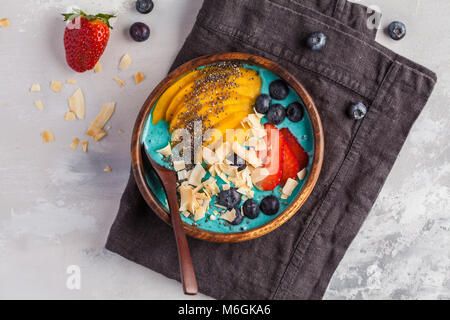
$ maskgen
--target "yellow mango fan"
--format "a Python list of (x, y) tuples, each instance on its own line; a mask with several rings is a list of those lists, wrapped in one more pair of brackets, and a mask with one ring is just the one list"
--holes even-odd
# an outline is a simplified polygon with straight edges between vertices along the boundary
[(218, 129), (224, 136), (227, 129), (242, 128), (241, 123), (248, 114), (253, 113), (253, 107), (261, 89), (261, 79), (257, 71), (245, 68), (238, 64), (231, 62), (223, 62), (190, 72), (177, 80), (165, 91), (158, 101), (153, 112), (153, 125), (163, 120), (169, 123), (170, 133), (179, 128), (185, 128), (192, 131), (194, 121), (201, 121), (203, 132), (212, 129)]

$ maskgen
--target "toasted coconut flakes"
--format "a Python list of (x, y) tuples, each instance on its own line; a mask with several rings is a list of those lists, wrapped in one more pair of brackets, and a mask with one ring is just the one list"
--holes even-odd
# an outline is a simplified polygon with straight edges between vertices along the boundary
[(10, 23), (8, 18), (2, 18), (4, 19), (0, 19), (0, 26), (4, 28), (10, 27)]
[(63, 83), (59, 81), (51, 81), (50, 87), (54, 92), (58, 93), (60, 92), (63, 85)]
[(33, 84), (30, 90), (30, 92), (40, 92), (41, 90), (40, 85), (38, 84)]
[(177, 174), (178, 180), (183, 180), (188, 179), (188, 172), (185, 170), (180, 170), (182, 171), (178, 171)]
[(78, 83), (77, 80), (73, 79), (67, 79), (66, 82), (66, 84), (77, 84)]
[(121, 59), (119, 65), (119, 67), (122, 71), (123, 70), (127, 69), (130, 65), (132, 61), (131, 57), (127, 54), (125, 54)]
[(189, 178), (189, 184), (194, 186), (198, 186), (200, 185), (203, 178), (206, 174), (206, 172), (201, 164), (197, 164), (192, 171), (192, 172)]
[(76, 120), (76, 114), (72, 111), (68, 111), (68, 112), (64, 114), (64, 119), (67, 121), (72, 121)]
[(205, 160), (208, 164), (212, 165), (218, 162), (219, 162), (218, 158), (216, 157), (214, 152), (210, 149), (206, 147), (203, 147), (202, 150), (202, 154), (203, 160)]
[(112, 169), (109, 165), (104, 168), (104, 172), (111, 172), (112, 170)]
[(227, 212), (222, 215), (221, 215), (220, 219), (223, 219), (229, 222), (231, 222), (235, 220), (236, 218), (236, 210), (234, 209), (230, 210), (227, 211)]
[(300, 180), (304, 180), (306, 176), (307, 171), (305, 167), (304, 169), (303, 169), (297, 173), (297, 175)]
[(40, 110), (43, 110), (44, 108), (44, 106), (41, 100), (36, 100), (34, 103), (36, 107)]
[(84, 96), (82, 91), (81, 88), (78, 88), (73, 95), (69, 98), (69, 102), (70, 110), (75, 113), (78, 118), (80, 119), (84, 119), (85, 115), (85, 107)]
[(94, 67), (94, 69), (93, 69), (95, 73), (98, 73), (102, 71), (102, 65), (100, 61), (98, 61)]
[(187, 218), (191, 215), (190, 214), (188, 211), (181, 211), (181, 212), (183, 215), (184, 216)]
[(77, 147), (80, 141), (80, 139), (78, 138), (74, 138), (74, 139), (71, 144), (70, 147), (73, 150), (75, 150)]
[(180, 171), (185, 169), (186, 168), (185, 163), (185, 161), (181, 160), (179, 161), (175, 161), (173, 162), (173, 166), (175, 171)]
[(156, 151), (161, 154), (162, 154), (162, 155), (167, 157), (171, 155), (172, 153), (171, 146), (169, 142), (167, 145), (167, 146), (159, 150)]
[(140, 72), (136, 72), (134, 76), (135, 82), (136, 85), (142, 82), (145, 78), (144, 74)]
[(87, 135), (91, 137), (96, 141), (98, 141), (102, 139), (106, 134), (106, 133), (103, 129), (106, 123), (111, 117), (114, 112), (115, 108), (115, 104), (116, 103), (112, 102), (110, 103), (104, 104), (100, 112), (90, 126), (86, 132)]
[(282, 190), (282, 194), (287, 195), (285, 196), (290, 196), (298, 184), (299, 183), (295, 180), (291, 178), (288, 178), (285, 185)]
[(122, 87), (126, 86), (125, 85), (124, 81), (123, 81), (117, 77), (114, 77), (114, 80)]
[(52, 142), (56, 140), (55, 139), (54, 136), (50, 130), (46, 130), (42, 132), (41, 135), (44, 141), (44, 143)]
[(203, 219), (205, 217), (206, 209), (202, 206), (195, 208), (194, 215), (194, 221), (197, 221)]
[(89, 141), (82, 141), (81, 144), (84, 154), (85, 153), (87, 152), (88, 142)]

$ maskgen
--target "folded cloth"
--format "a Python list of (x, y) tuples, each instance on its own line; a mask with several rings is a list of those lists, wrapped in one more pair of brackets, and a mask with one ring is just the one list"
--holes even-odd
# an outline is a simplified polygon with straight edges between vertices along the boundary
[[(436, 74), (374, 42), (375, 31), (365, 27), (369, 14), (364, 7), (344, 0), (205, 0), (194, 27), (176, 59), (173, 68), (198, 56), (219, 52), (238, 51), (259, 55), (279, 63), (300, 80), (314, 99), (322, 119), (325, 135), (325, 152), (323, 168), (318, 183), (307, 201), (295, 216), (278, 229), (260, 238), (242, 243), (230, 244), (211, 243), (190, 238), (189, 243), (201, 293), (220, 299), (321, 299), (332, 275), (370, 210), (415, 120), (423, 108), (436, 82)], [(174, 279), (180, 280), (176, 247), (172, 230), (148, 208), (131, 174), (117, 215), (105, 247), (110, 250)], [(322, 51), (312, 51), (305, 46), (305, 40), (311, 32), (324, 32), (329, 40)], [(363, 102), (369, 110), (362, 121), (354, 121), (345, 114), (354, 102)]]

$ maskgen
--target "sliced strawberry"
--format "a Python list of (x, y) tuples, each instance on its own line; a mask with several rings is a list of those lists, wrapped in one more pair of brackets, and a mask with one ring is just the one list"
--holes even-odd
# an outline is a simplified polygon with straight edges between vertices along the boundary
[[(282, 148), (284, 144), (284, 140), (276, 127), (273, 124), (267, 123), (263, 126), (267, 132), (267, 136), (265, 137), (265, 141), (268, 149), (266, 158), (263, 166), (268, 170), (269, 174), (266, 178), (256, 184), (257, 188), (264, 191), (270, 191), (274, 189), (280, 182), (283, 174), (283, 157)], [(264, 153), (260, 152), (257, 157), (262, 157)]]
[(295, 154), (293, 152), (287, 142), (283, 136), (283, 140), (284, 144), (282, 148), (283, 160), (283, 170), (282, 178), (280, 182), (280, 183), (283, 187), (288, 179), (289, 178), (291, 178), (295, 180), (297, 179), (297, 174), (301, 169), (300, 170), (300, 165), (296, 158)]
[(307, 166), (309, 158), (308, 155), (304, 149), (300, 144), (297, 139), (290, 131), (288, 128), (284, 128), (280, 130), (280, 131), (283, 137), (290, 149), (293, 153), (299, 164), (299, 169), (297, 172), (301, 170)]

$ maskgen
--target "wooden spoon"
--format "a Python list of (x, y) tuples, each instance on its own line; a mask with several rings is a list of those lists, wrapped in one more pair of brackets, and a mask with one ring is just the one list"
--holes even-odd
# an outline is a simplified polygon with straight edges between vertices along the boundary
[(144, 145), (143, 147), (146, 157), (159, 178), (166, 194), (169, 206), (171, 222), (175, 237), (177, 246), (179, 261), (181, 277), (184, 293), (190, 295), (196, 295), (198, 292), (198, 288), (195, 274), (190, 253), (179, 210), (176, 187), (177, 178), (175, 171), (170, 170), (158, 164), (148, 153)]

